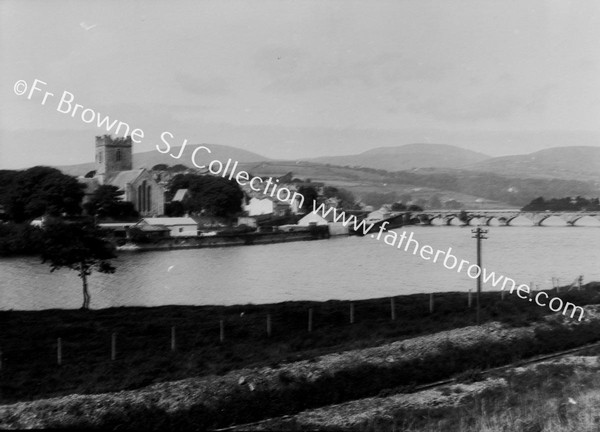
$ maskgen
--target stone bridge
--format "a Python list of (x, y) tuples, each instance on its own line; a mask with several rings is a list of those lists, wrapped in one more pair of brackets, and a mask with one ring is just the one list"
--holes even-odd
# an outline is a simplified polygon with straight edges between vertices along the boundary
[(532, 211), (510, 210), (465, 210), (466, 216), (466, 221), (461, 219), (461, 211), (451, 210), (432, 210), (421, 212), (415, 215), (419, 220), (421, 224), (430, 225), (438, 220), (437, 225), (441, 220), (441, 225), (452, 225), (459, 221), (463, 225), (491, 225), (510, 226), (512, 221), (518, 217), (522, 217), (530, 220), (533, 226), (543, 226), (544, 221), (552, 217), (557, 217), (563, 220), (566, 226), (574, 226), (582, 218), (588, 216), (600, 222), (600, 211), (557, 212), (553, 211), (544, 211), (536, 212)]

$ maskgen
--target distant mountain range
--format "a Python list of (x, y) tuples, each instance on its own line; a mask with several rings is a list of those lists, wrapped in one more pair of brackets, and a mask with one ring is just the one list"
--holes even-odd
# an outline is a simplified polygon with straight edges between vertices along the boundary
[[(451, 145), (433, 144), (412, 144), (395, 147), (382, 147), (355, 155), (325, 157), (299, 161), (287, 161), (273, 160), (255, 153), (225, 145), (205, 144), (213, 153), (202, 151), (197, 154), (198, 163), (205, 164), (215, 159), (225, 163), (229, 158), (240, 163), (238, 169), (243, 169), (257, 176), (283, 175), (291, 171), (295, 177), (305, 178), (350, 190), (359, 198), (369, 193), (395, 193), (399, 196), (406, 193), (427, 200), (436, 194), (445, 200), (454, 199), (474, 208), (484, 199), (487, 207), (505, 207), (506, 203), (521, 206), (539, 196), (550, 198), (579, 195), (593, 197), (600, 195), (600, 147), (558, 147), (523, 155), (492, 157)], [(177, 159), (156, 150), (133, 154), (133, 168), (150, 168), (159, 164), (192, 166), (192, 154), (197, 145), (188, 145), (181, 157)], [(57, 167), (69, 175), (83, 175), (94, 169), (94, 163)], [(181, 147), (172, 147), (171, 153), (178, 155)]]
[(324, 157), (309, 160), (315, 162), (343, 166), (356, 166), (396, 171), (427, 168), (458, 169), (493, 173), (509, 177), (528, 178), (555, 178), (588, 181), (600, 181), (600, 147), (583, 146), (577, 147), (559, 147), (538, 151), (530, 154), (498, 157), (492, 157), (451, 145), (435, 144), (409, 144), (404, 146), (378, 148), (355, 155)]
[[(511, 178), (552, 178), (595, 182), (600, 184), (600, 147), (585, 146), (573, 147), (557, 147), (523, 155), (492, 157), (455, 146), (442, 144), (409, 144), (396, 147), (385, 147), (377, 148), (355, 155), (332, 156), (303, 160), (312, 164), (328, 164), (337, 166), (374, 168), (392, 172), (410, 170), (428, 173), (444, 172), (450, 170), (459, 170), (465, 175), (473, 171), (496, 174)], [(198, 162), (205, 163), (215, 159), (225, 162), (229, 158), (242, 164), (247, 164), (276, 161), (252, 152), (225, 145), (202, 144), (211, 149), (211, 154), (202, 151), (197, 154)], [(151, 168), (155, 165), (163, 163), (169, 165), (182, 164), (192, 168), (192, 154), (197, 145), (188, 144), (179, 160), (155, 150), (133, 154), (133, 168)], [(94, 163), (57, 167), (69, 175), (82, 175), (94, 169)], [(171, 153), (178, 155), (181, 147), (172, 147)], [(299, 161), (284, 161), (285, 165)]]
[(460, 168), (486, 160), (490, 159), (490, 156), (451, 145), (441, 144), (409, 144), (395, 147), (380, 147), (356, 155), (321, 157), (308, 160), (314, 162), (344, 166), (359, 166), (394, 171), (407, 170), (426, 167), (441, 168)]
[(600, 181), (600, 147), (582, 146), (575, 146), (571, 147), (561, 147), (546, 149), (529, 154), (491, 158), (472, 164), (463, 166), (467, 169), (495, 173), (504, 176), (526, 178), (559, 178), (563, 179)]

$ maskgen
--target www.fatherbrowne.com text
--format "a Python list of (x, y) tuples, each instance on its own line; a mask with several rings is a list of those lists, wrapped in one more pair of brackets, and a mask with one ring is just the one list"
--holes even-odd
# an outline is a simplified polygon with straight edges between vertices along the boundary
[[(579, 322), (583, 319), (585, 309), (570, 302), (564, 302), (558, 297), (553, 297), (548, 303), (541, 302), (550, 298), (545, 291), (539, 291), (533, 298), (530, 286), (526, 284), (519, 284), (513, 279), (495, 273), (463, 259), (459, 259), (452, 254), (452, 248), (448, 247), (447, 251), (435, 250), (430, 245), (422, 245), (415, 239), (412, 231), (407, 235), (406, 230), (399, 234), (394, 231), (389, 231), (384, 236), (383, 234), (390, 222), (384, 221), (380, 226), (377, 233), (371, 233), (371, 237), (377, 240), (382, 240), (388, 245), (409, 252), (410, 249), (413, 255), (418, 255), (425, 261), (440, 262), (449, 270), (454, 270), (458, 273), (465, 272), (471, 279), (476, 279), (481, 276), (485, 284), (491, 281), (492, 287), (496, 288), (501, 285), (501, 290), (509, 289), (510, 294), (516, 291), (516, 295), (521, 299), (527, 300), (543, 307), (547, 305), (552, 312), (561, 312), (565, 316), (571, 309), (571, 318), (575, 317), (576, 313), (579, 313)], [(343, 211), (339, 212), (333, 207), (326, 208), (325, 203), (318, 206), (313, 201), (313, 211), (324, 218), (331, 216), (332, 220), (365, 235), (372, 231), (374, 224), (368, 224), (363, 220), (359, 222), (354, 214), (348, 218)]]

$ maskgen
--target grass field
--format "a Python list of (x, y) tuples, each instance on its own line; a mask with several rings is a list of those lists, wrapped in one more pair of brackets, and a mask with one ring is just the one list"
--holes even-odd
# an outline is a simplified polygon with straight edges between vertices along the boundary
[[(440, 293), (435, 295), (435, 311), (429, 313), (429, 294), (395, 297), (395, 320), (391, 319), (390, 298), (353, 301), (354, 323), (350, 323), (350, 301), (311, 302), (290, 302), (270, 305), (210, 306), (170, 306), (151, 308), (116, 308), (93, 311), (68, 310), (26, 311), (0, 311), (2, 366), (0, 373), (0, 403), (6, 403), (74, 393), (94, 393), (138, 388), (152, 383), (212, 374), (222, 374), (235, 369), (254, 366), (272, 366), (301, 359), (309, 359), (321, 354), (379, 345), (386, 342), (475, 324), (475, 310), (467, 307), (466, 293)], [(509, 295), (502, 301), (499, 292), (482, 294), (482, 321), (498, 321), (520, 326), (541, 320), (548, 310)], [(587, 284), (584, 290), (559, 294), (563, 299), (579, 305), (600, 303), (599, 284)], [(544, 342), (549, 350), (579, 341), (549, 338)], [(57, 338), (62, 343), (62, 366), (57, 365)], [(111, 361), (111, 337), (116, 334), (116, 359)], [(308, 331), (308, 309), (312, 309), (312, 332)], [(267, 335), (267, 316), (270, 316), (271, 335)], [(173, 330), (175, 334), (175, 350), (171, 349)], [(225, 340), (220, 340), (222, 321)]]

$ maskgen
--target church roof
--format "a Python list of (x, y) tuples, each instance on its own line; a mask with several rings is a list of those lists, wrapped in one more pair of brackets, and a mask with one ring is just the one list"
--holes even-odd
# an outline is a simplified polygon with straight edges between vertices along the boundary
[(140, 176), (144, 169), (139, 169), (135, 170), (120, 171), (111, 175), (111, 176), (106, 179), (105, 184), (109, 184), (117, 187), (122, 190), (125, 190), (127, 184), (132, 183)]
[(178, 189), (175, 195), (172, 200), (173, 201), (183, 201), (188, 191), (188, 189)]

